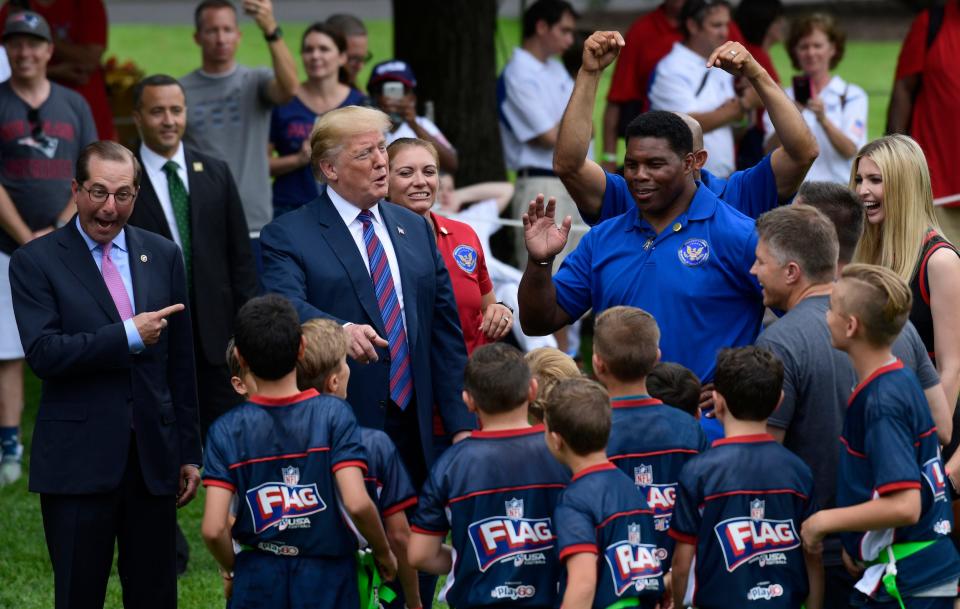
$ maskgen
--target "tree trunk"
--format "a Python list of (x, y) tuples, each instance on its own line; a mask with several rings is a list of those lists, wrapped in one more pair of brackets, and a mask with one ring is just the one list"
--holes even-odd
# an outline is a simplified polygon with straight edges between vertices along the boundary
[(497, 0), (393, 0), (395, 56), (408, 62), (416, 74), (419, 113), (423, 114), (426, 101), (432, 101), (435, 109), (435, 122), (459, 152), (458, 187), (482, 181), (505, 180), (505, 173), (497, 115), (495, 38), (497, 23)]

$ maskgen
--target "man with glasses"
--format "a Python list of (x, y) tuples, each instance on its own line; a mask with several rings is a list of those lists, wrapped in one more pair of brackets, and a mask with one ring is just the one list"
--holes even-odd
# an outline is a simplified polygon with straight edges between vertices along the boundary
[(2, 39), (11, 67), (11, 78), (0, 85), (0, 486), (17, 480), (22, 475), (19, 427), (23, 404), (23, 351), (19, 340), (12, 306), (8, 270), (10, 256), (17, 247), (62, 225), (73, 213), (70, 190), (74, 164), (84, 146), (96, 139), (96, 128), (89, 106), (80, 95), (48, 80), (45, 69), (54, 51), (48, 23), (36, 13), (24, 11), (13, 14), (5, 22)]
[(200, 479), (197, 464), (201, 463), (193, 345), (183, 258), (175, 244), (159, 235), (125, 225), (133, 209), (142, 170), (131, 152), (117, 143), (101, 140), (83, 148), (77, 161), (71, 196), (78, 212), (65, 226), (16, 250), (10, 262), (10, 279), (20, 335), (30, 367), (44, 383), (31, 450), (30, 492), (39, 493), (46, 543), (53, 569), (56, 607), (102, 607), (116, 546), (125, 608), (174, 609), (177, 603), (175, 536), (176, 510), (194, 498)]
[(346, 76), (342, 83), (362, 91), (358, 84), (358, 76), (365, 66), (373, 57), (368, 48), (368, 33), (361, 19), (349, 14), (336, 14), (329, 17), (325, 23), (343, 36), (346, 41), (347, 62), (343, 69)]

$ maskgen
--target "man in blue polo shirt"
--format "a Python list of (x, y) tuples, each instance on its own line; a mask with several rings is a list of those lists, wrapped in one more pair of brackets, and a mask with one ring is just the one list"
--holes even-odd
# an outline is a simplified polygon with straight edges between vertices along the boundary
[[(720, 201), (711, 190), (695, 182), (696, 164), (691, 131), (679, 116), (666, 112), (647, 112), (628, 126), (625, 171), (636, 212), (626, 213), (601, 224), (588, 233), (552, 279), (549, 262), (565, 246), (571, 218), (567, 217), (559, 228), (554, 222), (554, 205), (544, 207), (542, 199), (532, 203), (523, 220), (529, 259), (519, 290), (520, 319), (526, 334), (546, 334), (576, 318), (591, 308), (598, 312), (615, 305), (637, 306), (653, 314), (664, 330), (661, 346), (663, 360), (678, 362), (693, 370), (704, 381), (712, 380), (716, 355), (721, 348), (751, 344), (760, 329), (763, 307), (759, 286), (749, 273), (757, 240), (753, 220)], [(583, 71), (599, 64), (595, 57), (613, 53), (622, 40), (617, 33), (596, 33), (586, 42)], [(714, 52), (714, 60), (718, 53), (738, 52), (720, 60), (725, 69), (737, 71), (753, 61), (738, 61), (740, 45), (727, 43)]]
[[(709, 154), (703, 148), (703, 131), (692, 117), (684, 116), (693, 133), (696, 178), (725, 202), (753, 218), (792, 198), (818, 154), (816, 140), (793, 103), (760, 64), (738, 43), (728, 42), (714, 51), (715, 65), (737, 76), (743, 76), (753, 86), (781, 137), (782, 145), (751, 168), (736, 172), (727, 179), (718, 178), (702, 168)], [(617, 32), (595, 32), (584, 45), (583, 63), (561, 123), (554, 158), (554, 169), (573, 198), (584, 221), (593, 225), (631, 210), (635, 205), (628, 185), (631, 173), (625, 159), (625, 180), (614, 174), (605, 173), (599, 165), (586, 157), (592, 131), (592, 114), (598, 86), (603, 70), (615, 60), (624, 42)]]

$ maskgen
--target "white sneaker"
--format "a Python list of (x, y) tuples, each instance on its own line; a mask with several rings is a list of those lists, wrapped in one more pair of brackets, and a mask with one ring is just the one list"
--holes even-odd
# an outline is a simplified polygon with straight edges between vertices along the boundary
[(16, 454), (3, 456), (0, 462), (0, 487), (14, 483), (22, 477), (22, 463), (23, 445), (20, 443)]

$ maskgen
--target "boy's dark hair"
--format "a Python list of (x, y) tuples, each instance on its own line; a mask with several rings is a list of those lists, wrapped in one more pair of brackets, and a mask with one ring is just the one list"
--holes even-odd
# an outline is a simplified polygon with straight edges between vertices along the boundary
[(746, 41), (757, 46), (761, 46), (772, 23), (784, 14), (783, 3), (779, 0), (742, 0), (735, 10), (734, 18)]
[(524, 13), (522, 21), (522, 38), (525, 40), (536, 34), (536, 26), (539, 21), (544, 21), (548, 26), (552, 26), (559, 22), (565, 13), (568, 13), (576, 19), (579, 15), (570, 3), (564, 0), (539, 0), (527, 8)]
[(226, 363), (232, 377), (233, 376), (242, 379), (243, 372), (239, 360), (236, 356), (235, 349), (235, 339), (231, 336), (227, 343), (226, 352)]
[(185, 98), (185, 92), (181, 84), (177, 79), (165, 74), (155, 74), (142, 79), (134, 86), (132, 94), (133, 98), (133, 108), (139, 110), (141, 106), (143, 92), (146, 87), (153, 86), (167, 86), (174, 85), (180, 88)]
[(233, 11), (236, 16), (237, 10), (233, 3), (229, 0), (204, 0), (197, 5), (194, 15), (195, 28), (197, 32), (201, 31), (203, 12), (210, 9), (228, 8)]
[(269, 294), (251, 299), (239, 310), (235, 324), (235, 343), (237, 349), (254, 376), (267, 380), (278, 380), (295, 370), (301, 343), (302, 332), (297, 313), (292, 304), (285, 298), (276, 294)]
[(473, 399), (478, 409), (487, 414), (499, 414), (513, 410), (528, 400), (531, 373), (521, 351), (514, 347), (503, 343), (493, 343), (481, 347), (475, 350), (469, 359), (464, 374), (464, 389)]
[(594, 352), (606, 365), (611, 375), (620, 382), (636, 381), (644, 378), (652, 371), (657, 361), (660, 331), (655, 319), (647, 312), (639, 308), (626, 306), (614, 306), (597, 315), (594, 326)]
[(604, 450), (608, 442), (611, 426), (611, 410), (606, 389), (597, 382), (584, 378), (572, 378), (560, 381), (548, 397), (545, 409), (545, 420), (550, 431), (558, 434), (576, 455), (581, 456)]
[(716, 390), (726, 401), (727, 409), (734, 418), (743, 421), (765, 421), (774, 411), (780, 402), (784, 373), (783, 364), (774, 354), (767, 350), (754, 346), (723, 349), (718, 356), (714, 381)]
[(725, 7), (731, 11), (731, 3), (727, 0), (687, 0), (680, 12), (679, 20), (681, 31), (685, 39), (690, 36), (686, 23), (690, 19), (694, 20), (698, 25), (702, 26), (704, 20), (709, 12), (718, 7)]
[(648, 392), (651, 396), (660, 400), (667, 405), (675, 407), (695, 417), (697, 416), (699, 408), (701, 389), (700, 379), (690, 370), (680, 364), (665, 362), (661, 362), (655, 366), (652, 372), (647, 376), (646, 383)]
[(646, 137), (666, 139), (672, 151), (682, 157), (693, 151), (693, 137), (690, 129), (683, 120), (673, 112), (653, 110), (639, 115), (628, 124), (625, 135), (627, 141), (635, 137)]
[(865, 213), (859, 197), (845, 185), (822, 181), (814, 181), (801, 184), (794, 202), (801, 202), (817, 209), (833, 223), (837, 233), (839, 248), (838, 262), (844, 266), (851, 261), (863, 231)]

